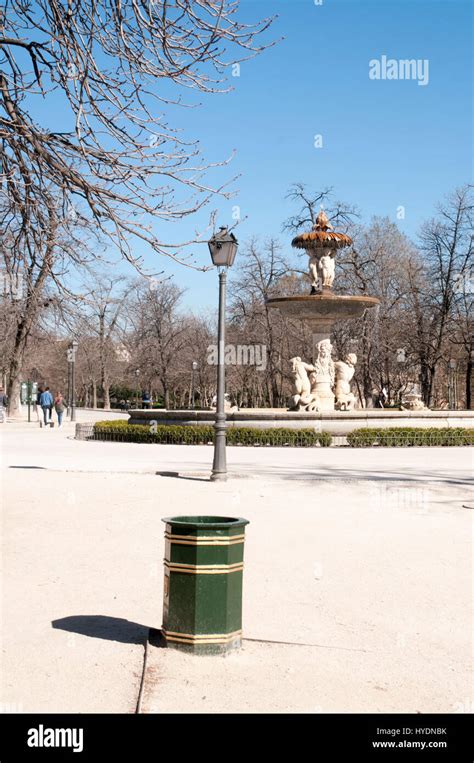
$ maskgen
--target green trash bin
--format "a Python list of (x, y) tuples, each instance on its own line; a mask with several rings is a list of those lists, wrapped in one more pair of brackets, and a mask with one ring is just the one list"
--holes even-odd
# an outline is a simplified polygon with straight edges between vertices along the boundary
[(241, 646), (242, 632), (242, 595), (244, 547), (246, 519), (215, 516), (180, 516), (162, 519), (166, 523), (165, 536), (163, 634), (167, 646), (197, 653), (217, 654), (227, 652)]

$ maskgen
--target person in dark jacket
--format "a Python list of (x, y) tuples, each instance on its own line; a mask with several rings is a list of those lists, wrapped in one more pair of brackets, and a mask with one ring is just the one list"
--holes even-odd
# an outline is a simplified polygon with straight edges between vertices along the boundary
[(2, 387), (0, 387), (0, 423), (4, 423), (6, 419), (6, 409), (8, 404), (8, 400), (6, 395)]
[(49, 391), (49, 387), (46, 387), (43, 393), (41, 393), (40, 400), (40, 405), (43, 411), (44, 423), (45, 426), (51, 425), (51, 413), (54, 401), (51, 392)]

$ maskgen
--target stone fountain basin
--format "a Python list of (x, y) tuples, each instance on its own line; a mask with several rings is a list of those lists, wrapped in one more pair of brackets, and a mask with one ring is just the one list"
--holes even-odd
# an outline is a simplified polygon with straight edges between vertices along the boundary
[[(289, 411), (282, 409), (234, 409), (226, 412), (227, 427), (247, 427), (261, 429), (276, 428), (305, 429), (309, 428), (319, 432), (328, 432), (336, 436), (344, 436), (355, 429), (366, 428), (417, 427), (424, 428), (438, 428), (453, 427), (474, 428), (474, 411), (450, 411), (444, 410), (400, 411), (392, 409), (358, 409), (346, 412), (342, 411), (321, 412)], [(140, 424), (150, 426), (151, 424), (188, 426), (197, 425), (211, 425), (215, 422), (216, 412), (209, 410), (146, 410), (138, 409), (129, 411), (129, 424)]]
[(286, 316), (307, 321), (316, 321), (320, 320), (333, 322), (346, 319), (362, 317), (366, 309), (374, 307), (381, 303), (378, 298), (364, 295), (356, 296), (339, 295), (323, 291), (323, 293), (315, 295), (304, 295), (274, 298), (267, 300), (268, 307), (277, 308)]

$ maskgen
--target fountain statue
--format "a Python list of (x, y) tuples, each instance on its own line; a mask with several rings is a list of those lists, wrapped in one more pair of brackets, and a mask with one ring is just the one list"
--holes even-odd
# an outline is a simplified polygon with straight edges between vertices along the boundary
[(335, 364), (336, 382), (335, 389), (335, 397), (336, 401), (335, 406), (337, 410), (351, 410), (355, 402), (355, 397), (350, 388), (350, 382), (354, 376), (357, 357), (354, 353), (350, 353), (346, 356), (345, 361), (337, 361)]
[(311, 327), (313, 342), (312, 363), (306, 363), (298, 356), (291, 360), (296, 390), (290, 400), (290, 410), (329, 412), (336, 410), (350, 410), (355, 404), (355, 395), (351, 392), (350, 383), (354, 375), (357, 358), (352, 352), (342, 360), (334, 362), (332, 358), (331, 332), (335, 321), (361, 317), (365, 311), (379, 304), (379, 298), (363, 295), (340, 295), (333, 292), (337, 249), (352, 245), (352, 239), (345, 234), (334, 231), (325, 212), (321, 210), (311, 231), (297, 235), (292, 242), (292, 246), (306, 250), (309, 258), (310, 296), (299, 295), (269, 299), (267, 303), (269, 307), (279, 309), (283, 315), (302, 320)]
[(300, 405), (309, 406), (313, 401), (311, 390), (311, 384), (307, 371), (314, 371), (314, 366), (304, 363), (298, 355), (290, 360), (294, 377), (294, 386), (295, 392), (290, 401), (290, 410), (298, 410)]
[[(318, 284), (321, 284), (322, 289), (332, 288), (335, 275), (335, 262), (336, 248), (333, 242), (338, 242), (346, 241), (351, 244), (351, 240), (343, 234), (332, 233), (326, 234), (334, 229), (323, 210), (321, 210), (316, 219), (316, 222), (310, 234), (303, 234), (297, 237), (293, 240), (292, 245), (298, 247), (307, 249), (309, 258), (309, 270), (311, 281), (311, 294), (318, 294)], [(306, 241), (319, 241), (320, 245), (307, 247)], [(339, 243), (339, 247), (343, 244)]]

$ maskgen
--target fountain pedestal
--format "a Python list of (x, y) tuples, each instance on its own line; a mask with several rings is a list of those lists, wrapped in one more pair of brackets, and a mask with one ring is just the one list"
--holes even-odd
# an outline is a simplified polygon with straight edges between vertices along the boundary
[(279, 309), (282, 314), (287, 317), (304, 321), (310, 327), (312, 334), (313, 361), (318, 357), (318, 345), (323, 341), (330, 341), (335, 321), (357, 318), (362, 316), (366, 309), (374, 307), (380, 303), (379, 298), (368, 296), (354, 296), (334, 294), (331, 289), (324, 289), (320, 294), (312, 295), (302, 295), (274, 298), (267, 300), (268, 307)]
[(334, 294), (331, 289), (324, 289), (321, 293), (314, 295), (273, 298), (267, 301), (269, 307), (279, 309), (283, 316), (304, 321), (310, 328), (312, 335), (312, 364), (304, 364), (300, 358), (293, 358), (293, 371), (302, 375), (305, 370), (308, 374), (308, 381), (310, 385), (310, 394), (303, 395), (299, 394), (295, 395), (290, 406), (299, 409), (304, 406), (305, 410), (327, 412), (335, 410), (335, 396), (332, 389), (335, 385), (336, 368), (331, 356), (332, 349), (331, 338), (333, 327), (336, 321), (361, 317), (367, 309), (372, 308), (379, 304), (379, 298), (367, 296), (350, 296)]

